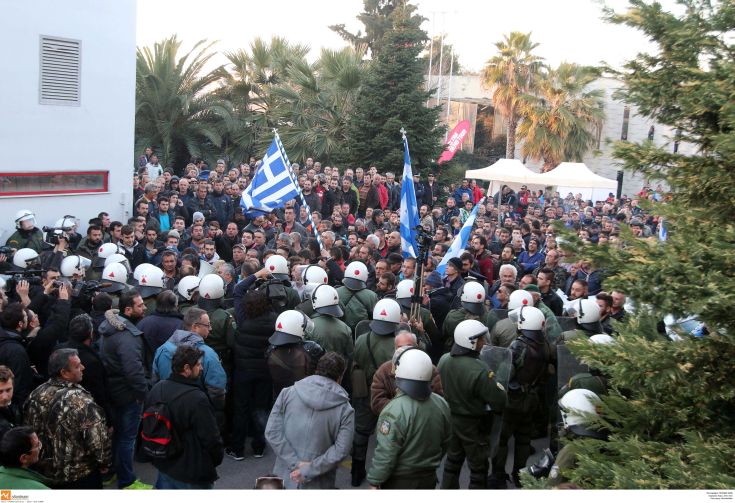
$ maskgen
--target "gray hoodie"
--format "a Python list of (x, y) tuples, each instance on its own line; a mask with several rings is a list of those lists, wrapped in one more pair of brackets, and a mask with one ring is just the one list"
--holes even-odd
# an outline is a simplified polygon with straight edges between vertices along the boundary
[[(271, 411), (265, 433), (266, 439), (278, 456), (272, 472), (284, 479), (287, 488), (331, 489), (335, 487), (336, 470), (339, 463), (349, 455), (352, 445), (354, 429), (354, 411), (349, 402), (349, 398), (345, 390), (333, 380), (323, 376), (313, 375), (300, 380), (280, 393)], [(290, 474), (303, 460), (310, 463), (300, 470), (307, 480), (304, 484), (298, 485), (290, 479)]]

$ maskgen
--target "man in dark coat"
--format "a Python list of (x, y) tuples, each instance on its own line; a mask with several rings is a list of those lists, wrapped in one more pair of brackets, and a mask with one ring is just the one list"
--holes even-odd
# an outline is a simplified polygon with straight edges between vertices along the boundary
[(146, 406), (161, 401), (168, 405), (172, 424), (180, 440), (182, 451), (176, 456), (164, 459), (153, 459), (153, 465), (160, 471), (155, 485), (156, 489), (211, 489), (218, 476), (216, 468), (223, 460), (224, 450), (212, 405), (206, 394), (201, 388), (200, 376), (202, 371), (203, 352), (198, 348), (188, 345), (182, 345), (177, 348), (172, 360), (172, 373), (168, 379), (158, 382), (151, 390)]

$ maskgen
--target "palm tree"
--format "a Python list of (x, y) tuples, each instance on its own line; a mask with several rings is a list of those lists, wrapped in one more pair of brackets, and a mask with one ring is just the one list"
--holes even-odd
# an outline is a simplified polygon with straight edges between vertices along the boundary
[(531, 52), (539, 45), (531, 42), (530, 33), (513, 32), (504, 36), (504, 40), (496, 43), (498, 54), (488, 60), (483, 71), (483, 81), (485, 86), (493, 89), (493, 104), (505, 118), (507, 127), (506, 158), (510, 159), (514, 158), (516, 138), (516, 129), (518, 125), (518, 104), (520, 96), (533, 88), (536, 74), (542, 66), (542, 59)]
[(334, 162), (342, 151), (346, 143), (346, 133), (347, 121), (358, 95), (365, 73), (367, 65), (363, 63), (361, 53), (351, 48), (345, 48), (339, 51), (323, 49), (317, 62), (311, 66), (304, 61), (293, 63), (289, 69), (287, 82), (272, 89), (279, 102), (277, 109), (282, 120), (288, 122), (288, 127), (283, 129), (281, 136), (287, 152), (296, 159), (315, 157), (327, 162)]
[(149, 47), (138, 48), (136, 66), (136, 119), (135, 124), (136, 152), (146, 146), (155, 146), (163, 164), (169, 166), (187, 162), (191, 156), (202, 157), (216, 155), (222, 140), (218, 125), (221, 120), (229, 116), (229, 106), (212, 92), (212, 87), (224, 77), (223, 68), (220, 66), (205, 74), (202, 70), (214, 54), (209, 51), (214, 43), (207, 44), (204, 40), (200, 41), (185, 55), (177, 57), (182, 42), (173, 36)]
[(596, 139), (592, 129), (600, 127), (605, 118), (603, 94), (602, 89), (589, 89), (589, 85), (599, 77), (599, 69), (582, 66), (571, 63), (561, 63), (557, 69), (549, 71), (540, 78), (534, 93), (522, 95), (519, 101), (519, 111), (521, 118), (517, 133), (518, 139), (522, 141), (522, 155), (537, 160), (543, 160), (543, 171), (549, 171), (563, 161), (581, 162), (583, 157), (595, 144)]
[(233, 105), (233, 119), (225, 124), (224, 134), (228, 148), (228, 155), (237, 159), (245, 159), (252, 155), (260, 155), (272, 138), (271, 129), (285, 123), (276, 112), (278, 97), (272, 92), (275, 87), (287, 81), (290, 65), (305, 63), (305, 57), (309, 51), (308, 45), (292, 44), (280, 37), (274, 37), (268, 42), (258, 37), (251, 43), (248, 51), (242, 49), (232, 52), (225, 53), (231, 64), (225, 82), (225, 87), (218, 92)]

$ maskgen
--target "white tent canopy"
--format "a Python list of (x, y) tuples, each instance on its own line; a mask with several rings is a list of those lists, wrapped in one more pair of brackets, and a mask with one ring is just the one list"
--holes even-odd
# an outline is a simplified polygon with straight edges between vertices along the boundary
[(545, 186), (546, 182), (539, 180), (539, 174), (532, 171), (525, 166), (520, 160), (514, 159), (500, 159), (495, 163), (489, 167), (472, 170), (465, 171), (465, 178), (472, 179), (485, 180), (493, 182), (502, 182), (510, 185), (517, 184), (531, 185), (541, 187)]
[(551, 171), (537, 175), (537, 179), (546, 186), (552, 186), (595, 189), (595, 188), (613, 190), (617, 189), (617, 181), (613, 179), (608, 179), (594, 173), (583, 163), (577, 163), (563, 162)]

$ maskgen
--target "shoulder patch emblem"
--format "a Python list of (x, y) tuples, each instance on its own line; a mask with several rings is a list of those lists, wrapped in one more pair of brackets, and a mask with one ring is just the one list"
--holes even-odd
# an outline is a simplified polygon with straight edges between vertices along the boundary
[(487, 374), (488, 379), (491, 380), (493, 379), (495, 375), (493, 371), (491, 370), (489, 370)]
[(380, 433), (384, 435), (388, 435), (391, 429), (391, 423), (387, 420), (383, 420), (381, 424), (379, 429)]

